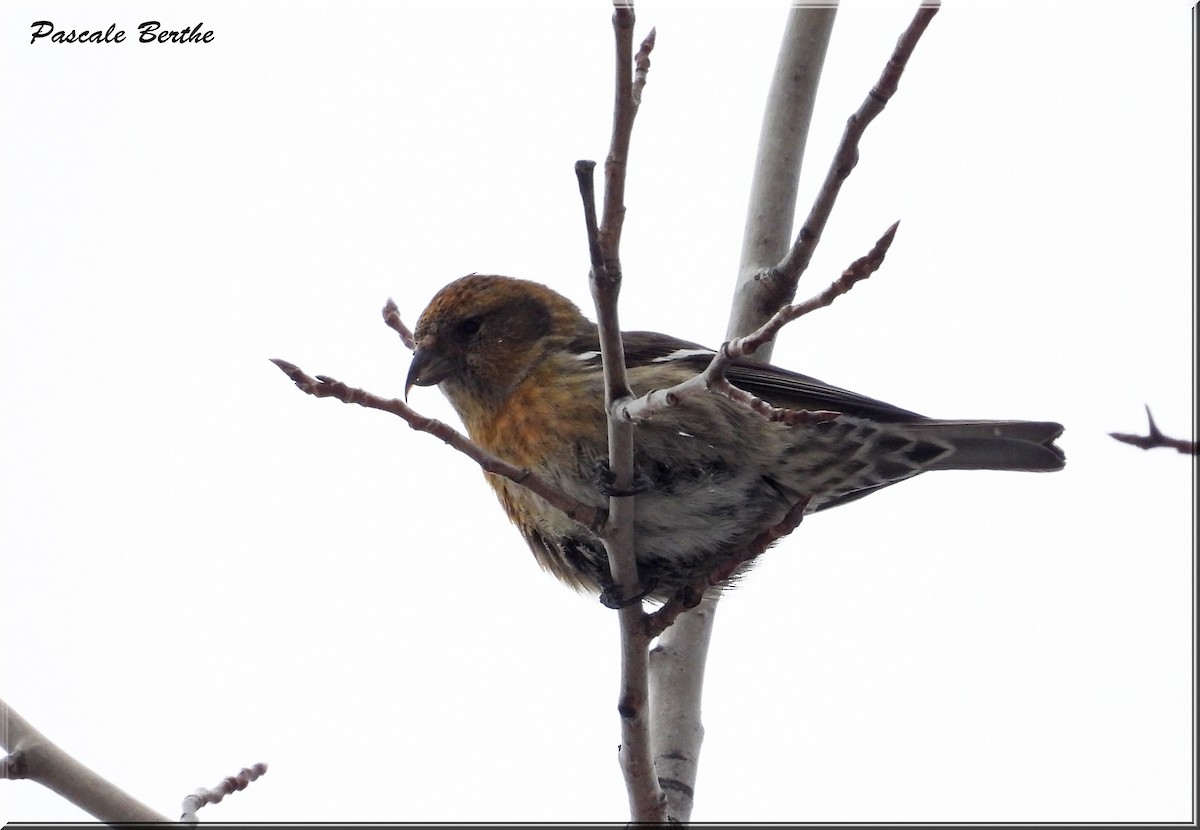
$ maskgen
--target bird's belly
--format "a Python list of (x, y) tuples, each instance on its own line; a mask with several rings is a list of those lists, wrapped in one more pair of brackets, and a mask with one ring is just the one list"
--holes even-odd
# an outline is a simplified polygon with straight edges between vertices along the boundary
[[(697, 465), (652, 460), (643, 457), (636, 460), (638, 489), (634, 501), (634, 543), (641, 585), (662, 597), (691, 584), (746, 547), (764, 531), (779, 523), (801, 497), (750, 463), (734, 465), (711, 461)], [(558, 551), (571, 569), (587, 571), (590, 586), (601, 590), (612, 584), (602, 541), (596, 535), (553, 510), (534, 510), (544, 523), (543, 532), (552, 556)], [(606, 507), (609, 501), (587, 469), (578, 469), (578, 475), (559, 479), (556, 483), (571, 496), (586, 503)]]
[(672, 492), (649, 490), (638, 495), (635, 501), (635, 542), (640, 575), (644, 584), (656, 583), (664, 587), (680, 587), (693, 581), (733, 555), (740, 553), (765, 530), (779, 523), (799, 497), (786, 496), (763, 476), (739, 474), (694, 486), (676, 486)]
[[(902, 428), (884, 430), (861, 419), (844, 417), (836, 423), (788, 427), (770, 422), (723, 399), (702, 398), (698, 406), (675, 409), (635, 427), (636, 496), (634, 537), (641, 583), (661, 597), (692, 583), (732, 556), (738, 555), (762, 533), (777, 524), (803, 498), (810, 498), (810, 511), (846, 494), (880, 484), (874, 450), (884, 432), (903, 432)], [(595, 435), (604, 428), (602, 408), (584, 404), (586, 397), (561, 396), (554, 402), (572, 415), (536, 422), (523, 407), (495, 422), (477, 440), (504, 458), (532, 468), (574, 499), (594, 507), (608, 507), (608, 497), (600, 483), (608, 448)], [(519, 485), (491, 476), (491, 483), (543, 566), (575, 586), (601, 591), (612, 584), (603, 542), (594, 534)], [(884, 477), (891, 480), (918, 472), (913, 466)], [(896, 453), (909, 444), (908, 438), (896, 438)]]

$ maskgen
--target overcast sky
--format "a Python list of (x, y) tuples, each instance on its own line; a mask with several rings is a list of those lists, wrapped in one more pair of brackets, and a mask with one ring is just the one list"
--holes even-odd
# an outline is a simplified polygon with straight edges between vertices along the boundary
[[(617, 820), (629, 815), (616, 759), (617, 627), (614, 614), (541, 573), (471, 462), (391, 416), (303, 396), (267, 361), (276, 356), (383, 394), (400, 394), (409, 358), (378, 312), (390, 295), (410, 323), (442, 284), (474, 270), (542, 280), (590, 310), (585, 237), (572, 166), (577, 158), (603, 159), (609, 137), (612, 47), (607, 3), (7, 2), (0, 5), (0, 412), (0, 696), (82, 761), (170, 817), (186, 794), (260, 760), (271, 765), (262, 781), (201, 813), (201, 820)], [(710, 658), (695, 819), (839, 821), (1183, 821), (1192, 818), (1193, 462), (1169, 450), (1142, 452), (1106, 436), (1142, 430), (1147, 402), (1168, 434), (1193, 437), (1192, 15), (1188, 2), (952, 2), (933, 20), (886, 112), (873, 124), (799, 294), (816, 294), (898, 218), (901, 230), (881, 272), (836, 304), (789, 327), (775, 350), (775, 362), (932, 416), (1061, 420), (1068, 466), (1061, 474), (935, 473), (810, 519), (721, 602)], [(633, 141), (625, 221), (623, 323), (717, 345), (726, 325), (762, 108), (787, 6), (783, 3), (644, 2), (638, 4), (638, 37), (656, 25), (659, 39)], [(834, 27), (800, 191), (805, 211), (845, 122), (875, 80), (916, 3), (845, 2)], [(0, 782), (0, 820), (84, 820), (84, 813), (30, 782)], [(124, 44), (29, 43), (35, 20), (63, 29), (125, 29)], [(169, 31), (202, 22), (210, 44), (138, 44), (137, 25), (153, 18)], [(436, 389), (416, 389), (409, 400), (422, 412), (458, 423)]]

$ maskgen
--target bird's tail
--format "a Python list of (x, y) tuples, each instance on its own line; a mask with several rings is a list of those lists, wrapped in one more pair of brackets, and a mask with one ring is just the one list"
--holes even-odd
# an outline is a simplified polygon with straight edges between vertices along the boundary
[(907, 425), (918, 433), (927, 430), (933, 433), (930, 437), (952, 444), (955, 450), (927, 468), (933, 470), (958, 469), (962, 470), (975, 469), (1028, 471), (1056, 471), (1065, 466), (1065, 452), (1053, 442), (1064, 432), (1062, 425), (1052, 422), (989, 420), (958, 421), (931, 420)]

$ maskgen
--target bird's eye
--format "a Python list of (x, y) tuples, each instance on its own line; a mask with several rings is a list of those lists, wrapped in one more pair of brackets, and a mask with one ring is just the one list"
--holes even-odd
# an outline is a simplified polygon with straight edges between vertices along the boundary
[(472, 317), (461, 320), (456, 327), (458, 332), (462, 337), (470, 337), (478, 333), (481, 327), (480, 321), (477, 318)]

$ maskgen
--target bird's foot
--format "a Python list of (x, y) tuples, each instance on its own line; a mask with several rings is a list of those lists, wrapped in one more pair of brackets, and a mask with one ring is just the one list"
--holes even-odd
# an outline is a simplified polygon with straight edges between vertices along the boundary
[(691, 609), (699, 605), (703, 598), (705, 593), (704, 588), (698, 585), (688, 585), (679, 589), (674, 595), (674, 599), (680, 603), (684, 609)]
[(598, 598), (605, 607), (615, 610), (619, 610), (640, 602), (651, 594), (656, 586), (656, 582), (652, 581), (637, 594), (627, 597), (620, 597), (615, 587), (605, 587)]
[(600, 493), (606, 497), (624, 497), (635, 496), (650, 489), (651, 483), (639, 470), (635, 469), (633, 485), (628, 488), (615, 488), (615, 477), (607, 460), (596, 461), (596, 485)]

